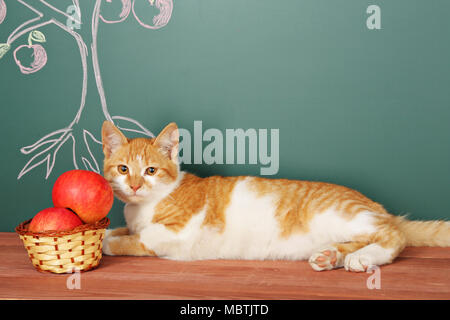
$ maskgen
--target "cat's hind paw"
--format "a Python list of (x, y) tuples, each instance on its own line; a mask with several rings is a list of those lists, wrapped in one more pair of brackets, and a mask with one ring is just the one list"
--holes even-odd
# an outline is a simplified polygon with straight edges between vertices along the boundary
[(317, 271), (331, 270), (342, 266), (342, 255), (335, 247), (331, 247), (322, 250), (312, 255), (309, 259), (309, 263), (314, 270)]

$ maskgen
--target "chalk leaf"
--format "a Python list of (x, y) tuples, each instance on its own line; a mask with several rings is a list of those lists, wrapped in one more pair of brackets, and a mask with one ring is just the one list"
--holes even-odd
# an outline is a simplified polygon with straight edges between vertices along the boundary
[(9, 51), (10, 47), (10, 45), (6, 43), (0, 43), (0, 59)]

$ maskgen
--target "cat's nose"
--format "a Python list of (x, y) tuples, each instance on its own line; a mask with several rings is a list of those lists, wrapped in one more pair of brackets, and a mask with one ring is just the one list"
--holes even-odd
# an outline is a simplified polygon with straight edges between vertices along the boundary
[(131, 189), (135, 192), (142, 186), (139, 185), (135, 185), (137, 186), (130, 186)]

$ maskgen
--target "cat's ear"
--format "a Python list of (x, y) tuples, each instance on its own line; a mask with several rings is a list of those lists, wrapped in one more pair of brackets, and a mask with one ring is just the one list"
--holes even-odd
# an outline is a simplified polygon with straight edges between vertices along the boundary
[(116, 151), (125, 144), (128, 143), (128, 140), (118, 128), (114, 126), (114, 124), (110, 121), (104, 121), (102, 128), (102, 139), (103, 151), (106, 157), (108, 157)]
[(179, 137), (179, 133), (177, 125), (173, 122), (166, 126), (156, 138), (153, 145), (159, 148), (160, 152), (162, 153), (172, 161), (178, 164), (178, 159)]

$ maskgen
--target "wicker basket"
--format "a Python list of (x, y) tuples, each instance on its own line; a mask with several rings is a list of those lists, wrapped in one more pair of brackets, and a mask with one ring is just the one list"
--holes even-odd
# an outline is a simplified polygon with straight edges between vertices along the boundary
[(28, 230), (28, 226), (31, 221), (31, 219), (24, 222), (15, 228), (23, 242), (33, 265), (37, 270), (42, 272), (63, 273), (70, 273), (76, 271), (87, 271), (97, 267), (100, 262), (102, 255), (102, 242), (104, 235), (106, 229), (110, 223), (109, 219), (106, 217), (94, 224), (83, 224), (69, 231), (56, 231), (32, 232)]

